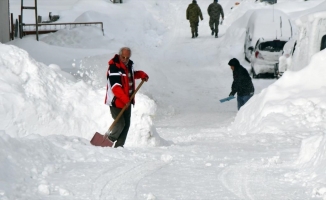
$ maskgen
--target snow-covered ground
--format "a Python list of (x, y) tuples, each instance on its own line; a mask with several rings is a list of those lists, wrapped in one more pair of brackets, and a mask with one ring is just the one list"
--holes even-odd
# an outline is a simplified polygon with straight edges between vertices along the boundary
[[(272, 5), (251, 0), (242, 0), (238, 6), (235, 0), (219, 0), (225, 11), (225, 18), (217, 40), (211, 36), (208, 21), (207, 8), (211, 0), (198, 1), (204, 17), (199, 26), (199, 38), (191, 39), (189, 23), (185, 18), (185, 11), (191, 0), (124, 0), (124, 4), (113, 4), (108, 0), (39, 0), (39, 12), (45, 19), (49, 11), (61, 15), (60, 22), (80, 22), (103, 21), (105, 35), (96, 27), (82, 27), (40, 36), (40, 42), (35, 42), (35, 36), (29, 36), (0, 45), (0, 145), (0, 200), (21, 199), (91, 199), (143, 199), (147, 200), (162, 199), (258, 199), (326, 199), (326, 173), (325, 104), (326, 96), (324, 79), (326, 54), (325, 50), (315, 55), (309, 65), (299, 72), (287, 72), (277, 81), (270, 79), (254, 79), (255, 95), (238, 113), (235, 100), (221, 104), (217, 101), (229, 94), (232, 81), (232, 73), (227, 63), (234, 56), (248, 69), (250, 65), (244, 60), (243, 49), (246, 23), (253, 9), (272, 8)], [(89, 141), (96, 131), (104, 133), (112, 122), (109, 109), (104, 103), (107, 63), (122, 46), (130, 46), (133, 51), (132, 58), (136, 68), (144, 70), (150, 77), (136, 96), (136, 104), (133, 109), (131, 126), (125, 148), (104, 148), (91, 146)], [(279, 0), (274, 7), (296, 17), (308, 9), (312, 10), (324, 1), (318, 0)], [(11, 11), (16, 16), (20, 11), (20, 0), (10, 0)], [(33, 22), (33, 13), (26, 13), (26, 22)], [(25, 0), (25, 4), (34, 4), (32, 0)]]

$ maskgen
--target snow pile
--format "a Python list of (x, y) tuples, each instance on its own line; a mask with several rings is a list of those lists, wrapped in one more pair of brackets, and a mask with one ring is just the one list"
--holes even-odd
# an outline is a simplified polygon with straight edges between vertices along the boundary
[[(96, 90), (93, 89), (83, 81), (76, 81), (66, 78), (65, 73), (61, 71), (59, 66), (53, 65), (47, 66), (32, 59), (25, 51), (13, 46), (0, 44), (0, 72), (3, 76), (0, 80), (0, 100), (1, 104), (0, 109), (0, 130), (4, 130), (8, 134), (15, 137), (22, 137), (32, 134), (47, 135), (51, 135), (55, 134), (69, 136), (77, 136), (90, 139), (96, 131), (105, 132), (107, 127), (113, 122), (110, 114), (109, 107), (104, 104), (105, 90), (104, 88)], [(134, 146), (141, 145), (159, 145), (161, 139), (156, 132), (151, 119), (155, 111), (155, 103), (144, 95), (136, 95), (137, 103), (135, 111), (132, 115), (133, 116), (131, 131), (137, 133), (131, 140)]]
[(156, 110), (156, 106), (155, 102), (148, 97), (142, 94), (138, 94), (135, 106), (132, 109), (132, 115), (130, 131), (129, 131), (126, 143), (126, 146), (134, 146), (143, 145), (156, 146), (167, 145), (166, 141), (159, 136), (156, 130), (152, 120), (152, 116), (154, 116)]
[(299, 131), (313, 131), (324, 130), (326, 127), (326, 84), (324, 78), (326, 74), (326, 51), (322, 51), (314, 56), (308, 67), (298, 72), (286, 72), (283, 77), (263, 91), (259, 94), (254, 96), (238, 113), (234, 122), (230, 127), (230, 129), (238, 132), (244, 134), (248, 133), (293, 131), (297, 133)]
[[(326, 7), (326, 2), (324, 1), (318, 1), (312, 2), (314, 1), (310, 2), (309, 2), (308, 6), (306, 3), (308, 2), (302, 2), (300, 3), (304, 5), (304, 9), (299, 11), (290, 13), (289, 15), (290, 15), (292, 19), (298, 19), (303, 16), (305, 16), (316, 13), (320, 12), (325, 11)], [(308, 8), (312, 5), (315, 5), (315, 6)], [(314, 4), (318, 4), (316, 5)], [(289, 8), (288, 6), (287, 8)]]
[(297, 162), (301, 167), (300, 173), (297, 173), (307, 182), (312, 184), (313, 190), (314, 195), (323, 197), (324, 200), (326, 199), (326, 183), (325, 185), (326, 179), (325, 171), (326, 159), (326, 134), (320, 134), (303, 140), (302, 143), (299, 158)]
[(248, 25), (248, 29), (251, 40), (250, 41), (250, 46), (255, 46), (257, 41), (261, 38), (264, 38), (264, 40), (270, 40), (277, 39), (283, 41), (289, 40), (292, 36), (292, 26), (289, 21), (289, 17), (286, 14), (279, 10), (273, 9), (261, 9), (253, 12), (249, 20)]
[[(0, 131), (0, 159), (1, 163), (0, 168), (0, 200), (21, 199), (35, 199), (35, 195), (41, 195), (40, 199), (46, 199), (50, 196), (56, 199), (62, 197), (70, 196), (70, 200), (76, 193), (76, 191), (71, 191), (69, 179), (76, 176), (76, 174), (71, 174), (65, 177), (59, 172), (66, 170), (67, 166), (74, 166), (71, 172), (75, 172), (78, 167), (85, 165), (89, 166), (96, 165), (103, 163), (107, 163), (120, 154), (115, 149), (101, 148), (89, 145), (89, 140), (78, 137), (54, 136), (46, 136), (32, 135), (22, 138), (15, 138), (11, 137), (3, 131)], [(85, 182), (95, 177), (90, 176), (80, 175)]]
[[(47, 176), (56, 172), (60, 166), (58, 164), (54, 164), (53, 161), (65, 163), (70, 163), (81, 155), (78, 151), (74, 152), (73, 157), (68, 156), (68, 149), (60, 148), (53, 144), (53, 141), (49, 141), (46, 137), (36, 136), (37, 135), (27, 138), (19, 139), (13, 138), (1, 131), (0, 132), (0, 158), (1, 162), (0, 169), (0, 199), (8, 200), (11, 199), (30, 199), (33, 197), (28, 195), (30, 190), (38, 190), (34, 192), (44, 195), (47, 195), (54, 192), (56, 188), (62, 192), (65, 191), (65, 195), (70, 194), (62, 188), (55, 186), (50, 186), (45, 180)], [(79, 140), (75, 139), (76, 143)]]
[(99, 42), (98, 38), (103, 36), (103, 34), (100, 27), (78, 27), (78, 28), (68, 29), (64, 29), (60, 30), (55, 33), (46, 35), (41, 37), (40, 41), (44, 42), (50, 45), (65, 47), (74, 48), (105, 48), (103, 41)]

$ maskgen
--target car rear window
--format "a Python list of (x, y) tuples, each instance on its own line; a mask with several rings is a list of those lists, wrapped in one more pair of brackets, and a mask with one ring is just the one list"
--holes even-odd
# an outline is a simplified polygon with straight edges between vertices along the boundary
[(273, 41), (263, 42), (259, 44), (259, 49), (263, 51), (278, 52), (282, 50), (286, 42), (287, 41), (283, 41), (275, 40)]

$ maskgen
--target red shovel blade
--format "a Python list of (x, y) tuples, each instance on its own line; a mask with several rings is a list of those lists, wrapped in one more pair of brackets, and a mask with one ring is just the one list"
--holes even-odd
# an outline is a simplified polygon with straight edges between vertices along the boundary
[(111, 141), (106, 137), (103, 137), (105, 136), (101, 134), (97, 132), (96, 132), (90, 142), (92, 145), (96, 146), (107, 147), (111, 147), (113, 146), (113, 142)]

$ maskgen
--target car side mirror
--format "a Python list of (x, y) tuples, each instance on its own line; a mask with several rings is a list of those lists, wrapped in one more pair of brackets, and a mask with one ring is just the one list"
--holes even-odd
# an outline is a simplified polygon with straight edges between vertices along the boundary
[(253, 51), (254, 50), (252, 46), (248, 48), (248, 50)]

